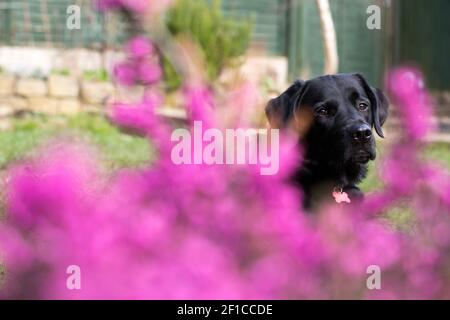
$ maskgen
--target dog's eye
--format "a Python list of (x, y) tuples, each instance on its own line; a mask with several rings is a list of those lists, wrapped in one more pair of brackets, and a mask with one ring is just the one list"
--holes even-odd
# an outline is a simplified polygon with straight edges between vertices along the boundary
[(323, 108), (319, 108), (321, 109), (317, 110), (317, 114), (321, 116), (329, 116), (330, 114), (330, 113), (327, 109)]
[(361, 111), (366, 111), (368, 108), (368, 104), (364, 102), (360, 102), (358, 105), (358, 109)]

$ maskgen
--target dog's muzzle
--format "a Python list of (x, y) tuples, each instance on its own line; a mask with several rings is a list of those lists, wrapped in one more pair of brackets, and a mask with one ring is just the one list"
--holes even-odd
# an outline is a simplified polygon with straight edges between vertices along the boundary
[(353, 144), (354, 150), (352, 160), (356, 163), (366, 164), (370, 161), (375, 159), (376, 156), (373, 137), (371, 128), (368, 124), (364, 124), (354, 125), (350, 130), (350, 134)]

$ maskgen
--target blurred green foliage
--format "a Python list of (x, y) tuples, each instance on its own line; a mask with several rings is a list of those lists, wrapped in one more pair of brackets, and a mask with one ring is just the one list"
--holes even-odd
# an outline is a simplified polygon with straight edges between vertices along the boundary
[(108, 72), (104, 69), (100, 69), (96, 70), (88, 70), (83, 73), (83, 79), (88, 81), (103, 82), (108, 82), (110, 79)]
[[(183, 35), (191, 38), (197, 45), (203, 54), (205, 62), (207, 78), (212, 82), (217, 79), (224, 67), (232, 65), (236, 58), (244, 54), (248, 47), (251, 39), (252, 25), (250, 19), (240, 21), (226, 16), (222, 13), (220, 0), (209, 1), (205, 0), (176, 0), (173, 6), (168, 12), (166, 18), (166, 23), (169, 30), (172, 35), (177, 36)], [(163, 59), (163, 64), (166, 82), (168, 89), (175, 89), (181, 84), (181, 80), (167, 59)]]
[(56, 75), (64, 76), (68, 76), (70, 75), (70, 71), (67, 69), (53, 69), (51, 72), (51, 74)]

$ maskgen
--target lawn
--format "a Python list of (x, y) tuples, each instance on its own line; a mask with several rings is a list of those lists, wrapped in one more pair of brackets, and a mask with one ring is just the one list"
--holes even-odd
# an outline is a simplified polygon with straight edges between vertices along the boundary
[[(12, 163), (34, 153), (37, 147), (59, 137), (86, 142), (97, 147), (107, 167), (112, 170), (125, 167), (134, 167), (145, 164), (152, 159), (153, 153), (151, 148), (145, 138), (130, 135), (122, 132), (100, 115), (83, 113), (70, 117), (57, 116), (50, 117), (42, 115), (28, 115), (22, 118), (13, 120), (12, 127), (5, 131), (0, 131), (0, 171), (5, 169)], [(450, 144), (440, 143), (429, 144), (424, 153), (426, 158), (435, 160), (450, 169)], [(375, 169), (386, 150), (379, 144), (377, 161), (371, 163), (368, 177), (361, 185), (362, 189), (367, 192), (381, 187)]]
[(49, 117), (42, 115), (28, 115), (20, 119), (13, 119), (12, 128), (5, 131), (0, 131), (0, 170), (4, 170), (10, 164), (27, 156), (32, 155), (35, 150), (39, 150), (37, 147), (57, 138), (62, 138), (89, 143), (91, 145), (97, 146), (106, 166), (113, 169), (124, 167), (135, 167), (147, 162), (151, 159), (152, 151), (148, 143), (145, 138), (129, 135), (120, 131), (102, 116), (84, 113), (71, 117)]

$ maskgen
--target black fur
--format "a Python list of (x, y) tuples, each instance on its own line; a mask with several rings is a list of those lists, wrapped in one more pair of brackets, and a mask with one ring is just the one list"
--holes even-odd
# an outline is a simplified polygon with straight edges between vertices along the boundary
[(304, 149), (304, 159), (300, 168), (293, 177), (294, 182), (303, 188), (305, 195), (304, 205), (308, 207), (315, 196), (315, 190), (321, 187), (330, 198), (333, 188), (339, 188), (348, 193), (352, 200), (361, 199), (363, 195), (357, 185), (366, 175), (368, 162), (375, 159), (376, 153), (374, 136), (372, 134), (372, 128), (381, 137), (385, 137), (382, 128), (388, 114), (388, 100), (381, 91), (370, 86), (361, 74), (337, 74), (339, 75), (323, 76), (306, 81), (297, 81), (282, 94), (269, 102), (266, 108), (266, 114), (272, 127), (279, 128), (294, 128), (300, 133), (300, 141)]

